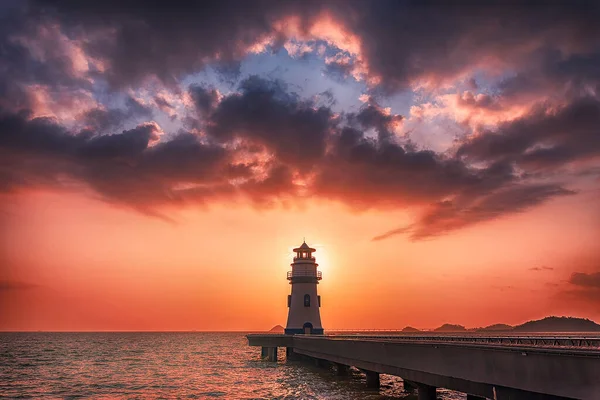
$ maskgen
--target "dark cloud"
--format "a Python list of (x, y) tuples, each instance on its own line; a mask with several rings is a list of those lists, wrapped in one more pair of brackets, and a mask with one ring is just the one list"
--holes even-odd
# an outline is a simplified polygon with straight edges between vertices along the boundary
[(442, 201), (430, 207), (415, 223), (403, 228), (396, 229), (373, 238), (373, 240), (380, 240), (398, 234), (408, 234), (414, 240), (424, 239), (441, 235), (476, 224), (496, 219), (503, 216), (525, 211), (552, 198), (576, 194), (557, 185), (546, 185), (522, 184), (499, 189), (489, 193), (483, 192), (478, 195), (474, 195), (459, 197), (455, 200)]
[(583, 272), (573, 272), (568, 281), (569, 286), (560, 293), (563, 297), (594, 306), (600, 305), (600, 272), (593, 272), (589, 273)]
[(172, 111), (175, 107), (162, 96), (155, 96), (154, 99), (155, 104), (163, 111), (168, 113)]
[[(376, 240), (403, 233), (420, 240), (530, 209), (552, 199), (575, 193), (549, 177), (553, 169), (599, 156), (600, 103), (597, 96), (599, 41), (598, 6), (590, 5), (536, 7), (496, 3), (483, 5), (352, 1), (305, 2), (301, 1), (211, 2), (138, 2), (32, 1), (11, 11), (0, 26), (0, 107), (0, 190), (7, 192), (26, 187), (84, 184), (107, 201), (158, 216), (164, 206), (245, 197), (260, 207), (307, 197), (331, 199), (358, 209), (385, 209), (418, 206), (423, 212), (413, 224), (379, 235)], [(309, 38), (324, 9), (333, 18), (329, 30), (340, 24), (344, 38), (356, 44), (356, 55), (329, 42), (327, 69), (343, 78), (363, 74), (375, 93), (390, 94), (426, 80), (436, 87), (447, 80), (463, 77), (474, 92), (480, 87), (469, 75), (471, 71), (509, 68), (515, 73), (503, 81), (496, 92), (479, 96), (468, 92), (458, 98), (459, 106), (491, 111), (499, 111), (512, 96), (559, 87), (560, 101), (540, 102), (533, 112), (457, 143), (457, 154), (422, 149), (395, 134), (404, 118), (385, 109), (371, 97), (357, 112), (333, 112), (334, 99), (325, 92), (320, 99), (303, 99), (283, 83), (252, 76), (233, 86), (241, 78), (241, 61), (256, 43), (272, 42), (271, 51), (286, 43), (289, 31)], [(136, 89), (154, 77), (172, 89), (188, 75), (210, 67), (234, 89), (228, 95), (199, 84), (188, 88), (196, 112), (181, 116), (188, 131), (163, 133), (155, 123), (146, 121), (153, 115), (149, 108), (130, 96), (123, 108), (101, 106), (81, 113), (82, 132), (51, 118), (37, 118), (22, 109), (35, 109), (36, 94), (63, 95), (82, 90), (99, 98), (108, 81), (108, 91)], [(149, 101), (170, 115), (173, 105), (157, 93), (150, 93)], [(297, 29), (282, 29), (290, 16), (296, 17)], [(125, 122), (135, 128), (123, 130)]]
[[(44, 82), (69, 86), (85, 84), (87, 78), (74, 74), (72, 61), (60, 46), (50, 46), (57, 40), (46, 35), (44, 63), (36, 59), (25, 44), (8, 39), (18, 34), (22, 37), (39, 37), (39, 27), (58, 26), (70, 38), (81, 41), (87, 55), (102, 61), (105, 68), (92, 68), (87, 74), (93, 77), (103, 76), (115, 87), (138, 85), (147, 77), (154, 76), (168, 84), (174, 84), (182, 77), (211, 65), (223, 79), (233, 84), (240, 76), (240, 63), (252, 46), (269, 39), (275, 51), (290, 38), (281, 25), (290, 22), (285, 18), (294, 17), (298, 24), (299, 35), (306, 35), (325, 13), (343, 28), (343, 34), (357, 39), (360, 57), (341, 51), (331, 56), (326, 68), (347, 78), (359, 69), (382, 91), (390, 93), (408, 87), (412, 82), (422, 80), (437, 83), (480, 69), (506, 67), (516, 72), (516, 80), (505, 83), (507, 92), (519, 82), (535, 86), (535, 76), (576, 76), (581, 82), (597, 77), (597, 58), (600, 53), (600, 29), (596, 22), (600, 17), (598, 2), (586, 1), (535, 6), (527, 2), (494, 2), (476, 3), (431, 1), (420, 3), (385, 0), (374, 2), (333, 0), (322, 2), (259, 0), (250, 4), (233, 0), (205, 1), (195, 4), (178, 0), (167, 2), (128, 1), (81, 2), (70, 0), (39, 0), (29, 2), (26, 6), (9, 8), (3, 21), (6, 27), (1, 32), (7, 80)], [(310, 38), (317, 41), (327, 38)]]
[(569, 282), (573, 285), (582, 287), (587, 288), (592, 288), (600, 290), (600, 272), (593, 273), (589, 273), (575, 272), (570, 276)]
[(0, 280), (0, 292), (11, 291), (29, 290), (38, 288), (39, 286), (35, 284), (19, 281)]
[(495, 164), (486, 168), (473, 168), (459, 160), (427, 150), (418, 150), (389, 141), (366, 137), (364, 131), (349, 127), (343, 127), (332, 139), (331, 149), (326, 156), (313, 186), (314, 192), (320, 196), (341, 201), (359, 208), (388, 208), (427, 204), (441, 199), (459, 196), (478, 196), (517, 180), (511, 168), (504, 168)]
[(106, 109), (98, 107), (91, 109), (85, 112), (81, 120), (85, 124), (88, 129), (98, 132), (105, 132), (120, 128), (122, 128), (124, 123), (133, 119), (140, 118), (148, 118), (152, 117), (153, 113), (151, 108), (142, 104), (132, 97), (128, 97), (125, 102), (125, 109), (117, 108)]
[(336, 14), (350, 30), (361, 38), (363, 52), (371, 74), (381, 78), (383, 89), (390, 91), (407, 87), (413, 80), (443, 81), (479, 67), (504, 64), (517, 69), (526, 66), (533, 70), (543, 67), (538, 53), (550, 49), (573, 51), (577, 54), (586, 54), (591, 51), (597, 51), (600, 43), (600, 29), (595, 21), (600, 17), (600, 8), (597, 2), (578, 2), (574, 4), (556, 3), (542, 7), (522, 2), (487, 2), (483, 3), (445, 2), (406, 3), (390, 1), (346, 3), (355, 12), (350, 12), (344, 7), (338, 7)]
[(189, 93), (193, 100), (196, 108), (201, 117), (207, 114), (215, 107), (217, 103), (219, 98), (218, 93), (215, 89), (209, 89), (204, 87), (200, 85), (191, 85), (189, 88)]
[(223, 98), (216, 107), (214, 105), (215, 96), (207, 96), (207, 91), (197, 87), (191, 87), (191, 93), (200, 111), (206, 113), (212, 106), (214, 108), (206, 118), (206, 130), (209, 135), (221, 142), (227, 142), (237, 137), (260, 143), (271, 149), (281, 161), (293, 164), (298, 167), (309, 167), (320, 160), (324, 154), (327, 135), (332, 127), (333, 112), (327, 107), (322, 106), (317, 108), (313, 101), (303, 101), (296, 94), (288, 92), (285, 84), (278, 81), (269, 81), (253, 76), (240, 83), (240, 92)]
[(283, 16), (299, 12), (308, 13), (298, 2), (279, 2), (259, 0), (251, 3), (225, 0), (194, 3), (176, 0), (167, 3), (155, 1), (134, 1), (130, 2), (108, 1), (83, 3), (69, 0), (42, 0), (36, 2), (30, 13), (32, 18), (53, 18), (72, 32), (82, 32), (88, 39), (86, 47), (90, 54), (109, 61), (110, 67), (104, 75), (113, 85), (126, 86), (140, 82), (144, 78), (153, 74), (167, 84), (175, 83), (182, 75), (202, 69), (207, 63), (216, 62), (217, 68), (229, 78), (239, 75), (239, 60), (246, 55), (248, 48), (262, 38), (271, 33), (273, 22)]
[(550, 270), (554, 270), (554, 268), (546, 266), (542, 266), (540, 267), (532, 267), (528, 269), (531, 271), (541, 271)]
[(393, 114), (385, 110), (371, 97), (361, 108), (358, 113), (350, 115), (350, 120), (355, 120), (364, 129), (372, 128), (376, 130), (380, 141), (385, 141), (394, 137), (394, 133), (395, 127), (401, 123), (403, 119), (402, 115)]
[(138, 208), (147, 208), (155, 204), (165, 204), (182, 200), (186, 191), (175, 186), (184, 183), (190, 185), (209, 184), (219, 176), (219, 168), (227, 165), (229, 155), (220, 147), (201, 143), (196, 135), (182, 134), (167, 142), (159, 142), (150, 147), (150, 142), (159, 140), (158, 126), (151, 123), (142, 124), (135, 128), (118, 134), (105, 135), (73, 134), (50, 119), (44, 118), (27, 119), (26, 113), (18, 115), (2, 113), (0, 117), (0, 152), (2, 160), (0, 164), (1, 188), (6, 191), (21, 187), (41, 184), (60, 186), (65, 177), (88, 184), (109, 201), (121, 203)]
[(493, 161), (516, 162), (520, 167), (532, 169), (558, 167), (568, 162), (600, 156), (600, 100), (589, 97), (576, 99), (571, 103), (556, 110), (552, 108), (540, 107), (524, 117), (500, 125), (497, 130), (489, 131), (477, 136), (463, 144), (457, 151), (458, 155), (473, 161)]

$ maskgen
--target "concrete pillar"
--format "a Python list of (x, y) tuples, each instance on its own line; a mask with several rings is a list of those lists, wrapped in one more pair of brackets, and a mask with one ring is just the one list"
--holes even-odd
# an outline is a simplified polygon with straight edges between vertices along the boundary
[(301, 358), (299, 356), (296, 352), (295, 354), (292, 347), (286, 347), (286, 359), (289, 360), (297, 360)]
[(368, 388), (379, 388), (380, 386), (380, 380), (379, 373), (371, 371), (364, 371), (366, 375), (366, 383)]
[(403, 385), (404, 391), (408, 392), (412, 392), (417, 391), (418, 387), (416, 383), (408, 380), (403, 379)]
[(418, 400), (436, 400), (436, 387), (431, 386), (419, 383), (418, 386)]
[(274, 362), (277, 361), (277, 347), (269, 347), (268, 350), (267, 355), (268, 361)]
[(484, 397), (479, 396), (470, 394), (467, 394), (467, 400), (486, 400), (486, 398)]
[(330, 365), (329, 361), (323, 359), (315, 358), (315, 364), (317, 367), (324, 368), (329, 368), (330, 366)]
[(262, 359), (266, 359), (268, 356), (268, 347), (261, 347), (261, 357)]
[(349, 368), (348, 366), (343, 364), (335, 363), (336, 367), (336, 372), (338, 376), (347, 376), (349, 372)]

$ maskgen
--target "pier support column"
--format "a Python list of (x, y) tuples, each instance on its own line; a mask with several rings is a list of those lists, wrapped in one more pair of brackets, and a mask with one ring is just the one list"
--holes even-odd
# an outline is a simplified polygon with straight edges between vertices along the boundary
[(419, 383), (418, 386), (418, 400), (436, 400), (436, 387), (423, 384)]
[(286, 347), (286, 359), (289, 360), (297, 360), (301, 358), (299, 356), (296, 352), (295, 354), (292, 347)]
[(414, 382), (408, 380), (404, 380), (403, 378), (403, 385), (404, 391), (409, 392), (414, 392), (418, 390), (418, 385)]
[(267, 359), (272, 362), (277, 361), (277, 347), (268, 347), (267, 350)]
[(484, 397), (479, 396), (470, 394), (467, 394), (467, 400), (486, 400), (486, 398)]
[(329, 368), (329, 361), (323, 359), (317, 358), (315, 358), (315, 364), (317, 367), (324, 368)]
[(379, 373), (372, 371), (365, 371), (366, 377), (366, 383), (368, 388), (379, 388), (380, 386), (380, 378)]
[(348, 366), (343, 364), (335, 363), (336, 369), (336, 374), (339, 376), (347, 376), (349, 372), (349, 368)]

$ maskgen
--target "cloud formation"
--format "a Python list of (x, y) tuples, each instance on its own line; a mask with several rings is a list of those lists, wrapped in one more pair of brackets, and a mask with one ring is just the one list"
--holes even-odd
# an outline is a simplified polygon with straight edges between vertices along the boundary
[[(0, 57), (0, 191), (7, 193), (41, 187), (52, 189), (79, 186), (92, 190), (105, 201), (163, 217), (165, 207), (243, 200), (260, 207), (315, 198), (339, 202), (357, 210), (415, 209), (414, 222), (374, 237), (379, 240), (402, 234), (419, 241), (508, 215), (524, 212), (553, 199), (577, 194), (573, 176), (582, 176), (600, 161), (600, 53), (599, 6), (589, 3), (543, 7), (489, 3), (462, 8), (452, 2), (419, 4), (391, 2), (329, 1), (316, 3), (260, 1), (250, 4), (226, 1), (190, 3), (74, 2), (66, 0), (42, 0), (1, 8)], [(364, 94), (358, 107), (339, 110), (340, 93), (322, 87), (321, 96), (307, 97), (293, 84), (267, 76), (243, 73), (242, 62), (255, 53), (277, 55), (283, 48), (294, 61), (318, 57), (325, 74), (336, 73), (339, 85), (360, 83)], [(464, 131), (449, 148), (438, 152), (413, 142), (405, 126), (418, 120), (430, 124), (437, 117), (452, 119)], [(412, 95), (409, 117), (387, 106), (391, 95)], [(217, 78), (203, 83), (196, 75), (210, 68)]]

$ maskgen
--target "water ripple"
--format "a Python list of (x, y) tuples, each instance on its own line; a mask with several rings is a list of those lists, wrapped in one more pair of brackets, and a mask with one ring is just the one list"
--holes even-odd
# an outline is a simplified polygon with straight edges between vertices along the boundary
[[(277, 364), (260, 360), (260, 349), (248, 347), (244, 334), (239, 333), (0, 333), (0, 398), (15, 398), (173, 398), (298, 399), (412, 399), (416, 397), (403, 392), (401, 378), (382, 375), (380, 390), (366, 389), (364, 376), (355, 369), (348, 377), (337, 377), (333, 372), (308, 364), (295, 361), (286, 362), (282, 351)], [(465, 398), (462, 394), (439, 389), (439, 399), (450, 400)]]

